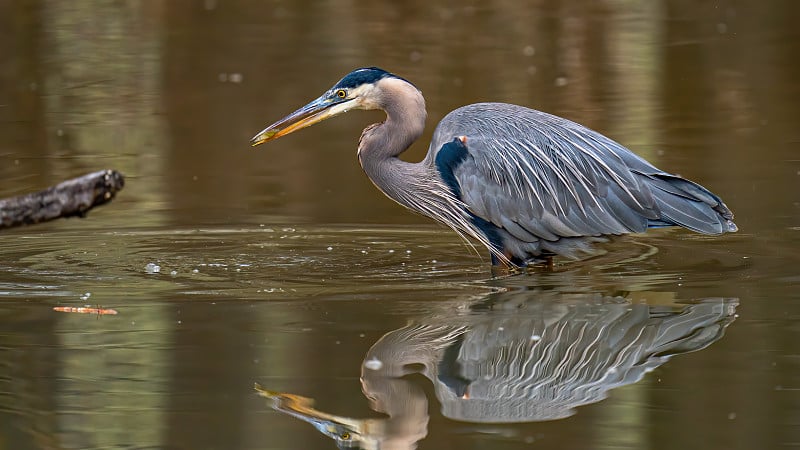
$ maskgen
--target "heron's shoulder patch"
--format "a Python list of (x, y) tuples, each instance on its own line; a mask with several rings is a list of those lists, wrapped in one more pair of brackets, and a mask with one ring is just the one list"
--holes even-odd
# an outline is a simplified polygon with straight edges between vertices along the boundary
[(465, 144), (466, 140), (457, 137), (442, 146), (436, 154), (435, 165), (442, 179), (456, 198), (461, 199), (461, 191), (460, 186), (455, 176), (454, 172), (467, 158), (469, 154), (468, 150)]

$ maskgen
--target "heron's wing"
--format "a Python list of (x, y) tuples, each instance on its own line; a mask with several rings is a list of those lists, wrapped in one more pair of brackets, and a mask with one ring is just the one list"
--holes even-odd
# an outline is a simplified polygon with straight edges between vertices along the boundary
[(437, 127), (432, 144), (432, 153), (455, 136), (466, 136), (466, 154), (451, 166), (452, 176), (458, 182), (461, 199), (475, 215), (505, 229), (516, 238), (529, 242), (539, 239), (554, 241), (559, 238), (640, 232), (651, 226), (680, 225), (693, 230), (711, 234), (734, 230), (732, 215), (719, 198), (699, 185), (659, 170), (614, 141), (571, 121), (527, 108), (506, 104), (484, 103), (471, 105), (452, 111)]

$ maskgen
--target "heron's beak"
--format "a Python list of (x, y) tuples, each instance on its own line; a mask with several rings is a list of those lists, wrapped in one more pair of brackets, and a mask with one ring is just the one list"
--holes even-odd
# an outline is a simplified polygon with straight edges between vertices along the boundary
[(296, 131), (310, 126), (345, 112), (355, 107), (356, 102), (352, 99), (334, 99), (329, 96), (324, 95), (299, 109), (264, 129), (251, 139), (251, 145), (256, 146), (268, 141), (273, 140)]

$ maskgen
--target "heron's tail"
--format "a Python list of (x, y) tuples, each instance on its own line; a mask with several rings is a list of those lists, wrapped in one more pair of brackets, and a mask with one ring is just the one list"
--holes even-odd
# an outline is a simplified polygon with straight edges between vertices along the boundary
[(661, 213), (661, 218), (648, 221), (648, 227), (657, 227), (678, 225), (699, 233), (708, 234), (720, 234), (728, 232), (735, 232), (739, 229), (733, 221), (734, 215), (719, 197), (702, 186), (698, 184), (675, 175), (662, 174), (647, 174), (656, 204)]

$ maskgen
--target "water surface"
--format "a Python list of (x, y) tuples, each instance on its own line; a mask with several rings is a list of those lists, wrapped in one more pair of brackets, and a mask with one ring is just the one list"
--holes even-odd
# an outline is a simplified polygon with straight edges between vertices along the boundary
[[(0, 3), (0, 197), (22, 194), (89, 171), (115, 167), (127, 176), (126, 187), (114, 201), (86, 217), (6, 231), (0, 235), (0, 442), (13, 449), (324, 449), (359, 441), (364, 448), (495, 449), (534, 448), (791, 448), (800, 445), (800, 294), (800, 162), (797, 4), (793, 2), (535, 2), (529, 6), (500, 2), (455, 5), (416, 1), (383, 5), (303, 2), (179, 1), (69, 3), (42, 1)], [(510, 101), (568, 117), (613, 137), (664, 169), (687, 176), (717, 192), (734, 211), (741, 232), (716, 238), (681, 230), (659, 230), (610, 242), (605, 256), (511, 277), (492, 277), (486, 255), (383, 197), (362, 174), (354, 155), (359, 131), (381, 115), (359, 111), (251, 151), (247, 140), (271, 122), (313, 98), (354, 67), (378, 65), (410, 79), (425, 92), (428, 108), (427, 143), (435, 123), (453, 108), (476, 101)], [(117, 310), (117, 316), (58, 313), (53, 307), (86, 305)], [(419, 160), (427, 149), (423, 142), (410, 149), (407, 160)], [(271, 393), (266, 399), (253, 389), (255, 382)]]

